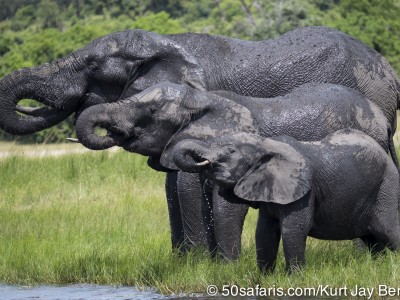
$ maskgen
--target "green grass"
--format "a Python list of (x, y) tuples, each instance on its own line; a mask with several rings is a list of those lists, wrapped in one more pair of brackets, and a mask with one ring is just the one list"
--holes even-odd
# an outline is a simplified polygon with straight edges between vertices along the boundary
[(62, 150), (71, 150), (69, 151), (86, 149), (80, 144), (68, 142), (69, 143), (49, 144), (22, 144), (14, 142), (8, 142), (0, 141), (0, 152), (12, 152), (18, 154), (20, 154), (27, 151), (32, 152), (36, 151), (37, 152), (41, 151)]
[(307, 267), (302, 271), (289, 276), (285, 273), (282, 249), (279, 254), (277, 270), (273, 275), (265, 276), (258, 272), (255, 262), (254, 233), (257, 211), (252, 211), (246, 220), (243, 241), (243, 254), (238, 262), (211, 261), (206, 254), (200, 252), (181, 257), (171, 252), (169, 225), (166, 202), (164, 198), (164, 174), (149, 170), (143, 157), (119, 151), (115, 153), (104, 152), (88, 153), (58, 157), (38, 158), (10, 157), (0, 161), (0, 282), (16, 284), (38, 284), (93, 283), (118, 285), (151, 286), (166, 294), (183, 292), (188, 293), (196, 292), (205, 293), (207, 285), (214, 284), (220, 287), (225, 284), (237, 284), (243, 287), (253, 287), (259, 284), (264, 287), (315, 287), (319, 284), (350, 288), (355, 286), (376, 287), (381, 284), (397, 287), (400, 281), (400, 254), (390, 253), (374, 259), (369, 253), (360, 251), (354, 247), (351, 241), (331, 242), (309, 239), (307, 249)]

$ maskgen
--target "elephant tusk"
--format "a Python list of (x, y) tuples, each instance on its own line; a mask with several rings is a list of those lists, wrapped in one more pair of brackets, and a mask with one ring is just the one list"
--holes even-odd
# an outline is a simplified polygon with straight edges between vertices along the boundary
[(205, 160), (205, 161), (197, 163), (196, 162), (196, 166), (205, 166), (211, 163), (210, 162), (209, 160)]
[(79, 139), (75, 138), (67, 138), (68, 141), (75, 143), (80, 143)]
[(34, 114), (37, 110), (38, 108), (29, 107), (25, 107), (17, 105), (16, 106), (16, 111), (17, 111), (21, 113), (29, 115)]

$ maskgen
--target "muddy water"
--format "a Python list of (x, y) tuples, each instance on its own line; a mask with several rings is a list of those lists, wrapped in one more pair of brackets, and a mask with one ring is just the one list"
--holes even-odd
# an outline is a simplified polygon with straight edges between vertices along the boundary
[(133, 299), (137, 300), (160, 299), (168, 299), (168, 297), (158, 294), (151, 290), (140, 291), (132, 287), (116, 287), (93, 285), (80, 285), (58, 286), (47, 286), (25, 287), (16, 286), (0, 285), (0, 300), (30, 300), (34, 299), (41, 300), (96, 300), (120, 299), (127, 300)]
[[(143, 300), (156, 299), (179, 300), (234, 300), (238, 299), (245, 300), (288, 300), (295, 299), (310, 300), (321, 299), (320, 297), (302, 297), (298, 298), (292, 297), (237, 297), (229, 296), (225, 297), (221, 295), (213, 296), (192, 295), (164, 296), (151, 290), (140, 291), (132, 287), (117, 287), (94, 285), (81, 285), (57, 286), (46, 286), (26, 287), (3, 285), (0, 284), (0, 300), (88, 300), (113, 300), (117, 299), (130, 300)], [(346, 297), (323, 297), (322, 299), (329, 300), (340, 300), (349, 299)]]
[(0, 284), (0, 300), (85, 300), (114, 300), (118, 299), (129, 300), (147, 300), (151, 299), (182, 300), (234, 300), (238, 299), (247, 300), (265, 299), (272, 300), (289, 300), (286, 298), (274, 298), (240, 297), (209, 296), (195, 295), (164, 296), (155, 292), (152, 290), (139, 291), (133, 287), (116, 287), (95, 285), (83, 284), (85, 285), (52, 286), (45, 286), (25, 287), (4, 285)]

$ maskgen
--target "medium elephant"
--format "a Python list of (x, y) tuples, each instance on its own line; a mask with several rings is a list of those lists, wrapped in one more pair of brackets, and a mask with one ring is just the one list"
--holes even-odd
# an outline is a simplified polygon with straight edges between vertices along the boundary
[(343, 129), (315, 142), (301, 142), (289, 136), (282, 136), (266, 139), (256, 135), (241, 133), (221, 137), (209, 142), (188, 140), (179, 142), (175, 147), (174, 158), (177, 166), (186, 171), (196, 170), (217, 184), (224, 193), (230, 193), (243, 200), (259, 204), (259, 216), (256, 231), (257, 262), (260, 269), (268, 272), (274, 270), (280, 239), (282, 239), (287, 271), (301, 268), (305, 261), (306, 238), (309, 236), (325, 240), (345, 240), (360, 238), (374, 251), (383, 250), (386, 246), (393, 251), (400, 247), (400, 228), (398, 211), (400, 191), (398, 170), (379, 144), (366, 134), (354, 129)]
[[(229, 90), (242, 95), (258, 97), (272, 97), (286, 94), (294, 88), (308, 82), (323, 82), (340, 84), (357, 89), (381, 108), (390, 124), (391, 134), (394, 134), (396, 111), (399, 101), (400, 85), (394, 71), (382, 56), (362, 43), (339, 31), (324, 27), (306, 27), (291, 31), (273, 40), (253, 42), (205, 34), (191, 34), (161, 35), (140, 30), (131, 30), (113, 33), (93, 41), (84, 47), (57, 61), (37, 67), (18, 70), (0, 80), (0, 128), (14, 134), (29, 134), (57, 124), (74, 112), (78, 115), (86, 108), (94, 104), (126, 99), (158, 83), (166, 81), (188, 85), (200, 90)], [(204, 226), (201, 219), (194, 221), (199, 212), (195, 206), (198, 202), (200, 188), (198, 179), (195, 175), (168, 172), (166, 184), (168, 205), (170, 215), (173, 247), (178, 247), (186, 237), (195, 243), (204, 243)], [(33, 111), (17, 105), (22, 98), (34, 99), (47, 106)], [(150, 165), (155, 166), (150, 159)]]
[[(129, 99), (114, 103), (93, 106), (85, 110), (79, 117), (76, 123), (77, 134), (81, 143), (91, 149), (103, 149), (117, 145), (128, 151), (159, 159), (161, 165), (167, 169), (179, 170), (172, 160), (174, 147), (179, 141), (187, 139), (210, 140), (224, 134), (233, 134), (239, 132), (256, 133), (266, 137), (286, 134), (301, 140), (319, 140), (337, 130), (350, 127), (366, 132), (379, 142), (384, 152), (388, 150), (390, 135), (390, 124), (378, 106), (368, 100), (359, 92), (347, 87), (330, 84), (308, 84), (298, 87), (286, 95), (272, 98), (254, 98), (242, 96), (229, 92), (219, 92), (215, 93), (196, 90), (188, 86), (169, 83), (163, 83), (152, 87)], [(212, 203), (203, 203), (203, 218), (214, 221), (207, 225), (210, 230), (208, 234), (210, 250), (218, 246), (218, 251), (224, 258), (235, 258), (240, 252), (243, 221), (249, 206), (243, 203), (230, 203), (225, 196), (219, 194), (215, 186), (205, 187), (206, 198)], [(108, 129), (108, 136), (96, 136), (96, 126)]]

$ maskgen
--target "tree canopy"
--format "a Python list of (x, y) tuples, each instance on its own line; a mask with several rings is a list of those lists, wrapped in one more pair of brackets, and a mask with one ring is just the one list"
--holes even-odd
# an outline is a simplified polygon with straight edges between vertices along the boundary
[[(297, 27), (304, 26), (325, 25), (339, 29), (361, 40), (385, 56), (400, 75), (400, 0), (212, 0), (199, 0), (193, 1), (177, 0), (5, 0), (0, 0), (0, 77), (17, 69), (41, 64), (55, 60), (83, 46), (93, 39), (112, 32), (134, 28), (138, 28), (163, 34), (187, 32), (188, 31), (224, 35), (237, 38), (252, 40), (259, 40), (272, 38)], [(39, 142), (60, 140), (73, 132), (70, 120), (53, 128), (30, 136), (28, 140)], [(0, 137), (10, 137), (2, 133)]]

